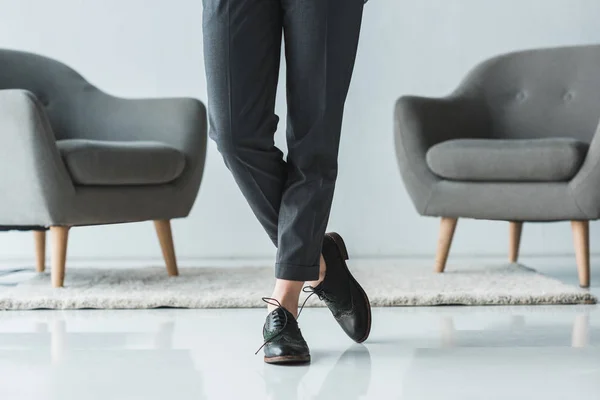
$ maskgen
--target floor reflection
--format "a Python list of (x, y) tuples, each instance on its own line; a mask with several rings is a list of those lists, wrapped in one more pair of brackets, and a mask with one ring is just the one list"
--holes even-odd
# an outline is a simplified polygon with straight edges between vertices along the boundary
[(341, 355), (335, 365), (329, 372), (316, 398), (317, 399), (328, 400), (337, 398), (347, 400), (359, 399), (368, 393), (371, 380), (372, 367), (371, 362), (371, 356), (368, 348), (362, 345), (353, 345)]
[[(48, 376), (46, 398), (55, 399), (138, 399), (155, 399), (176, 398), (180, 400), (201, 400), (207, 398), (203, 389), (202, 374), (197, 370), (189, 349), (177, 349), (173, 347), (174, 321), (166, 321), (159, 324), (158, 329), (151, 333), (105, 332), (69, 332), (67, 320), (60, 318), (44, 322), (38, 322), (34, 324), (35, 335), (41, 335), (49, 339), (49, 345), (42, 346), (39, 340), (28, 346), (22, 341), (18, 349), (7, 349), (6, 343), (12, 341), (10, 336), (19, 336), (19, 333), (2, 333), (0, 342), (5, 350), (1, 350), (4, 361), (12, 360), (15, 365), (21, 365), (42, 371)], [(46, 348), (49, 357), (40, 357), (40, 353)]]
[(313, 364), (303, 367), (279, 367), (264, 365), (261, 356), (254, 356), (255, 344), (261, 340), (260, 324), (264, 310), (163, 310), (0, 313), (0, 399), (39, 400), (170, 399), (184, 400), (221, 399), (405, 399), (409, 400), (448, 399), (528, 399), (563, 400), (576, 395), (596, 399), (600, 390), (600, 340), (599, 307), (581, 307), (529, 307), (479, 308), (451, 307), (374, 310), (374, 329), (365, 346), (351, 343), (325, 309), (312, 310), (302, 317), (307, 339), (312, 348)]
[[(371, 358), (369, 350), (363, 345), (354, 344), (345, 351), (338, 359), (335, 364), (328, 372), (318, 392), (309, 398), (326, 400), (337, 399), (351, 400), (363, 398), (368, 392), (371, 380)], [(307, 393), (313, 393), (315, 388), (303, 387), (305, 377), (311, 370), (311, 366), (292, 366), (286, 367), (265, 365), (263, 377), (265, 382), (265, 388), (270, 400), (294, 400), (302, 398), (308, 398)]]
[[(509, 323), (502, 327), (496, 326), (492, 329), (474, 330), (456, 330), (454, 316), (441, 316), (439, 326), (441, 347), (473, 347), (478, 346), (491, 347), (507, 345), (519, 347), (536, 346), (570, 346), (576, 348), (584, 348), (591, 345), (590, 312), (585, 312), (575, 316), (571, 327), (564, 325), (528, 325), (526, 317), (522, 315), (514, 315), (509, 318)], [(600, 329), (595, 330), (600, 334)]]
[(594, 338), (599, 338), (600, 328), (590, 325), (590, 312), (584, 312), (573, 315), (571, 324), (537, 316), (512, 315), (503, 324), (500, 318), (494, 320), (491, 325), (483, 329), (457, 328), (457, 318), (453, 316), (439, 317), (440, 346), (416, 347), (411, 362), (402, 378), (403, 385), (399, 399), (406, 400), (421, 400), (445, 398), (450, 400), (483, 398), (491, 400), (543, 398), (547, 400), (560, 400), (570, 398), (576, 393), (585, 397), (596, 396), (600, 388), (600, 348)]

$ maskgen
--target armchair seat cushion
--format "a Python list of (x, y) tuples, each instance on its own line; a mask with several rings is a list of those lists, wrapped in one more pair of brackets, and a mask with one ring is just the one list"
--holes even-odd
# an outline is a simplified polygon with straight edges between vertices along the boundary
[(461, 139), (445, 141), (430, 148), (426, 156), (427, 163), (432, 172), (442, 178), (459, 181), (508, 182), (562, 182), (571, 180), (579, 170), (587, 154), (588, 144), (571, 138), (545, 138), (542, 139), (506, 140), (484, 139)]
[(169, 183), (177, 179), (183, 172), (185, 165), (185, 157), (183, 153), (176, 149), (165, 144), (157, 142), (140, 142), (106, 141), (77, 139), (57, 140), (57, 146), (74, 182), (79, 185), (102, 186), (149, 185), (157, 185)]

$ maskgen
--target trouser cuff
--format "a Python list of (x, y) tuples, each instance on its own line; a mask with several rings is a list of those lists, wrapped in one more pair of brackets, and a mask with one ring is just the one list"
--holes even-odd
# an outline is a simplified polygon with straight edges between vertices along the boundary
[(277, 279), (293, 281), (300, 281), (304, 282), (309, 281), (315, 281), (319, 279), (320, 265), (312, 266), (306, 266), (284, 263), (276, 263), (275, 274)]

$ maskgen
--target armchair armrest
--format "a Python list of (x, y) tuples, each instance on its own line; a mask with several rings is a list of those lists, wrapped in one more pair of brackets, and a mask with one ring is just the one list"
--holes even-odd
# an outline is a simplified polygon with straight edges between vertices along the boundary
[(596, 219), (600, 218), (600, 124), (592, 140), (582, 167), (569, 184), (570, 189), (580, 210), (591, 219)]
[(0, 157), (2, 169), (0, 176), (0, 225), (8, 226), (19, 225), (44, 226), (61, 217), (52, 214), (56, 204), (63, 203), (76, 191), (55, 144), (55, 137), (45, 112), (35, 96), (30, 92), (22, 90), (0, 90)]
[(426, 162), (426, 154), (429, 149), (436, 144), (447, 140), (461, 138), (481, 138), (490, 136), (489, 114), (485, 105), (482, 101), (465, 97), (453, 96), (439, 99), (408, 96), (404, 96), (397, 101), (395, 111), (395, 143), (398, 162), (403, 179), (409, 193), (419, 213), (424, 214), (436, 184), (440, 179), (431, 172)]

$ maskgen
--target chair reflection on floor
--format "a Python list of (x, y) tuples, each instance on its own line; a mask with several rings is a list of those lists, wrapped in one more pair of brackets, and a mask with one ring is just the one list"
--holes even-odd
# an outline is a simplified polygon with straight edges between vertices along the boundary
[[(6, 333), (2, 334), (5, 343), (18, 342), (24, 351), (9, 353), (7, 357), (16, 357), (15, 362), (39, 360), (40, 364), (35, 367), (50, 367), (51, 398), (61, 398), (111, 399), (117, 391), (121, 398), (169, 398), (175, 396), (179, 400), (198, 400), (205, 399), (201, 373), (197, 370), (190, 349), (173, 349), (174, 321), (161, 322), (156, 333), (106, 332), (69, 332), (67, 328), (68, 322), (60, 317), (46, 322), (35, 323), (35, 335), (47, 335), (46, 344), (37, 341), (28, 348), (25, 342), (16, 337), (21, 334)], [(38, 357), (40, 346), (49, 347), (49, 358)]]
[[(517, 334), (524, 343), (529, 344), (533, 341), (539, 341), (535, 336), (536, 331), (542, 332), (546, 343), (538, 342), (538, 345), (548, 345), (565, 346), (569, 330), (561, 326), (548, 329), (527, 325), (525, 315), (515, 315), (510, 318), (509, 324), (501, 329), (488, 329), (474, 331), (470, 330), (466, 331), (456, 330), (453, 316), (444, 316), (439, 319), (441, 347), (471, 347), (479, 345), (486, 347), (495, 347), (510, 344)], [(570, 347), (583, 348), (590, 345), (590, 313), (576, 314), (571, 331)]]
[(535, 399), (542, 387), (545, 399), (559, 400), (572, 398), (575, 392), (579, 398), (596, 398), (598, 386), (597, 373), (600, 369), (600, 349), (594, 339), (600, 332), (597, 326), (590, 327), (590, 319), (588, 311), (573, 315), (572, 323), (560, 323), (562, 317), (543, 318), (543, 314), (511, 317), (508, 323), (501, 325), (472, 327), (473, 319), (469, 319), (466, 326), (460, 329), (453, 318), (444, 316), (440, 320), (440, 344), (416, 348), (404, 375), (398, 379), (402, 382), (400, 393), (395, 394), (394, 398), (405, 400), (444, 399), (452, 400), (475, 399), (495, 400), (520, 398)]
[(590, 345), (590, 314), (581, 314), (576, 317), (573, 327), (572, 336), (572, 347), (577, 348), (584, 348)]

